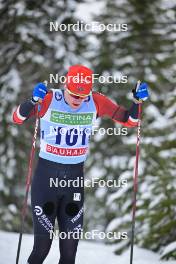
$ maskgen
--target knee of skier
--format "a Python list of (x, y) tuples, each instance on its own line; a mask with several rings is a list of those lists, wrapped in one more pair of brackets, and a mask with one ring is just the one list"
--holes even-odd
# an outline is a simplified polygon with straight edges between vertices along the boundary
[(55, 206), (53, 202), (49, 201), (45, 203), (42, 208), (43, 208), (43, 212), (47, 215), (49, 216), (53, 214), (55, 209)]
[(68, 203), (65, 208), (65, 211), (68, 216), (73, 217), (77, 215), (79, 211), (79, 206), (75, 203)]

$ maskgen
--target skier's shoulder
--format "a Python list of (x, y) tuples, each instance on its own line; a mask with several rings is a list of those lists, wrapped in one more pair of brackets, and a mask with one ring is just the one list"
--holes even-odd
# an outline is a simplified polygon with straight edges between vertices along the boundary
[(103, 94), (102, 93), (97, 91), (93, 91), (92, 93), (93, 99), (97, 100), (96, 99), (102, 100), (106, 98), (107, 98), (107, 96)]
[(100, 117), (105, 116), (110, 116), (108, 117), (112, 118), (113, 114), (119, 107), (119, 105), (117, 103), (107, 96), (99, 92), (93, 92), (93, 99), (95, 103), (97, 111), (97, 115)]
[(92, 94), (93, 99), (96, 104), (99, 105), (104, 104), (109, 98), (103, 94), (99, 92), (95, 91), (93, 91)]
[(106, 99), (105, 95), (102, 94), (102, 93), (95, 91), (92, 92), (92, 97), (96, 107), (97, 115), (97, 116), (101, 116), (101, 109), (104, 105), (105, 107), (105, 103), (104, 99)]

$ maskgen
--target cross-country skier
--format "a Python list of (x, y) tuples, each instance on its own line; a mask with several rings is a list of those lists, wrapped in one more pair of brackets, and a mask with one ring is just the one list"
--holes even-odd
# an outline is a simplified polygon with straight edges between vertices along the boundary
[[(55, 182), (63, 180), (67, 181), (83, 177), (83, 171), (88, 149), (90, 133), (93, 124), (96, 118), (107, 116), (126, 127), (137, 127), (139, 103), (148, 98), (148, 91), (147, 84), (141, 83), (138, 90), (133, 90), (133, 102), (130, 111), (112, 101), (107, 97), (100, 93), (92, 91), (92, 70), (82, 65), (75, 65), (70, 67), (67, 76), (67, 81), (64, 89), (53, 89), (48, 92), (46, 86), (42, 83), (37, 84), (33, 89), (32, 98), (19, 105), (13, 115), (13, 119), (16, 124), (21, 124), (30, 117), (36, 115), (37, 111), (38, 103), (40, 104), (40, 150), (38, 163), (33, 177), (31, 189), (31, 199), (33, 219), (34, 235), (34, 244), (33, 249), (28, 259), (28, 263), (33, 264), (41, 264), (45, 259), (50, 249), (52, 241), (49, 234), (54, 230), (55, 218), (58, 221), (59, 231), (67, 233), (82, 229), (83, 221), (83, 210), (84, 190), (83, 186), (75, 187), (74, 186), (62, 187), (58, 184), (58, 188), (51, 186), (51, 179)], [(60, 248), (60, 259), (59, 264), (74, 264), (79, 239), (72, 237), (60, 238), (59, 244)]]

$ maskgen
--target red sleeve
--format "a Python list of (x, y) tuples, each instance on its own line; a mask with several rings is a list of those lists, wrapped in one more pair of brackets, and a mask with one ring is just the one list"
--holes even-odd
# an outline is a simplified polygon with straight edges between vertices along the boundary
[(114, 102), (109, 98), (100, 93), (96, 92), (93, 92), (93, 99), (96, 106), (97, 112), (98, 117), (108, 116), (109, 117), (116, 122), (121, 124), (127, 127), (132, 127), (137, 126), (138, 120), (131, 117), (129, 111), (123, 107)]
[(53, 94), (52, 90), (50, 90), (47, 94), (42, 102), (39, 116), (42, 117), (44, 116), (48, 109), (50, 105), (52, 100)]

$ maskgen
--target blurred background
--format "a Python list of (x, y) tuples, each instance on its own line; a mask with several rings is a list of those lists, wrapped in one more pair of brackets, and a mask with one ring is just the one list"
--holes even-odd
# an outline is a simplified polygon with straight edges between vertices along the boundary
[[(25, 192), (25, 183), (34, 124), (34, 120), (30, 120), (22, 126), (12, 124), (12, 112), (15, 107), (24, 100), (31, 97), (31, 93), (34, 85), (44, 80), (49, 80), (49, 73), (63, 75), (67, 72), (69, 66), (75, 64), (83, 64), (92, 68), (95, 73), (102, 75), (115, 75), (120, 72), (128, 77), (128, 83), (96, 84), (94, 89), (103, 93), (127, 108), (131, 106), (130, 93), (138, 79), (143, 80), (150, 85), (150, 99), (143, 105), (141, 152), (139, 174), (139, 186), (137, 200), (136, 233), (135, 241), (139, 246), (159, 252), (163, 258), (176, 257), (176, 203), (176, 69), (176, 1), (158, 0), (152, 1), (142, 0), (104, 0), (100, 1), (58, 0), (25, 0), (0, 0), (0, 7), (0, 134), (0, 230), (19, 232), (20, 220), (20, 211)], [(133, 170), (135, 158), (136, 129), (128, 129), (128, 136), (106, 135), (99, 137), (95, 135), (92, 139), (90, 152), (86, 165), (86, 178), (97, 177), (101, 179), (128, 179), (128, 188), (86, 188), (85, 215), (85, 230), (98, 229), (104, 231), (127, 231), (130, 238), (133, 180)], [(66, 31), (50, 32), (49, 27), (49, 21), (57, 21), (61, 24), (73, 24), (79, 21), (89, 22), (96, 21), (106, 24), (128, 23), (128, 32), (98, 32)], [(130, 240), (110, 241), (117, 245), (116, 253), (120, 253), (129, 246)], [(29, 208), (25, 226), (25, 233), (32, 233), (32, 223), (29, 198)], [(105, 128), (112, 127), (120, 127), (107, 118), (100, 121), (100, 126)], [(63, 84), (49, 84), (49, 87), (61, 88)], [(166, 250), (171, 243), (170, 250)]]

